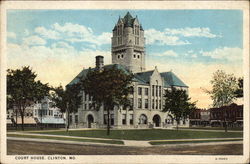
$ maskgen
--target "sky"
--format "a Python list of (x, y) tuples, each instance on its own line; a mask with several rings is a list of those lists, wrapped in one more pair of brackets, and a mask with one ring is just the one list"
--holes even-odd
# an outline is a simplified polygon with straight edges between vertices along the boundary
[(38, 75), (38, 79), (53, 86), (66, 85), (84, 68), (94, 67), (95, 63), (95, 56), (100, 55), (104, 56), (104, 64), (111, 64), (111, 44), (112, 30), (117, 22), (120, 15), (122, 18), (129, 11), (133, 17), (137, 16), (144, 30), (146, 41), (146, 70), (152, 70), (156, 65), (160, 72), (163, 72), (172, 70), (183, 82), (189, 86), (189, 94), (193, 101), (197, 101), (198, 108), (208, 108), (212, 103), (211, 99), (202, 89), (211, 89), (210, 83), (213, 73), (217, 70), (223, 70), (227, 73), (233, 74), (237, 77), (243, 77), (243, 19), (241, 10), (7, 10), (7, 67), (11, 69), (21, 68), (23, 66), (30, 66)]

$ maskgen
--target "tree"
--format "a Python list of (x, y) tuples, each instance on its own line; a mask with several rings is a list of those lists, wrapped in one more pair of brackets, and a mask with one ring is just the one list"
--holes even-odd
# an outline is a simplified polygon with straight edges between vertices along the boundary
[[(237, 98), (237, 92), (239, 92), (238, 94), (241, 94), (239, 87), (241, 85), (241, 80), (239, 80), (239, 86), (238, 85), (236, 77), (232, 74), (227, 74), (223, 71), (221, 70), (217, 70), (213, 75), (213, 77), (211, 81), (210, 82), (212, 85), (212, 90), (205, 90), (206, 93), (210, 95), (210, 96), (213, 101), (213, 107), (215, 107), (219, 108), (223, 106), (227, 106), (234, 102), (232, 101)], [(224, 118), (225, 132), (227, 132), (227, 127), (226, 114), (224, 110)], [(242, 89), (243, 87), (243, 78), (242, 80)]]
[(237, 82), (238, 86), (238, 87), (235, 92), (236, 98), (240, 98), (243, 97), (243, 78), (238, 78), (238, 84)]
[(238, 87), (236, 77), (235, 78), (233, 74), (227, 74), (223, 71), (221, 70), (217, 70), (213, 75), (213, 77), (211, 81), (210, 82), (212, 85), (212, 90), (205, 90), (206, 93), (210, 95), (210, 96), (213, 101), (213, 107), (219, 107), (223, 106), (230, 105), (236, 97), (236, 95), (235, 93)]
[(115, 106), (123, 106), (123, 108), (129, 107), (130, 103), (128, 96), (130, 92), (131, 93), (132, 86), (131, 85), (133, 77), (134, 76), (130, 73), (126, 72), (113, 66), (114, 67), (104, 68), (103, 70), (95, 69), (93, 70), (89, 69), (88, 73), (84, 79), (82, 79), (82, 84), (84, 92), (90, 96), (91, 96), (94, 103), (93, 107), (94, 106), (97, 111), (102, 105), (104, 109), (106, 112), (107, 110), (107, 135), (111, 134), (110, 133), (110, 110), (113, 110)]
[(171, 87), (171, 89), (170, 90), (166, 90), (166, 92), (164, 96), (165, 100), (165, 105), (163, 109), (164, 112), (170, 112), (173, 116), (177, 123), (176, 127), (178, 131), (178, 126), (181, 118), (186, 119), (195, 108), (196, 110), (196, 102), (190, 102), (190, 99), (192, 98), (189, 98), (185, 90), (179, 89), (174, 88), (176, 87)]
[(82, 103), (81, 89), (81, 85), (79, 84), (74, 84), (70, 85), (66, 86), (66, 87), (65, 91), (62, 86), (57, 87), (52, 90), (55, 92), (52, 92), (52, 99), (55, 104), (53, 105), (60, 109), (62, 113), (65, 113), (65, 111), (67, 116), (66, 127), (66, 131), (68, 131), (69, 127), (69, 114), (75, 112), (77, 112), (78, 109)]
[(44, 84), (40, 81), (39, 80), (37, 81), (35, 80), (37, 76), (29, 67), (30, 66), (26, 66), (21, 69), (12, 70), (8, 69), (7, 72), (7, 105), (8, 107), (12, 107), (16, 109), (16, 122), (17, 120), (17, 114), (20, 113), (22, 122), (22, 130), (24, 130), (24, 117), (26, 108), (31, 105), (38, 101), (38, 102), (46, 96), (50, 95), (49, 94), (50, 86), (49, 88), (48, 84)]

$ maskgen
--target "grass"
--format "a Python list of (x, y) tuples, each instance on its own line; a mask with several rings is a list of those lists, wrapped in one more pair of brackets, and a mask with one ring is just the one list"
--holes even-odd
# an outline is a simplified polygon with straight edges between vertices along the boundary
[(169, 144), (179, 144), (194, 143), (200, 143), (215, 142), (219, 142), (234, 141), (242, 141), (242, 139), (221, 139), (221, 140), (219, 139), (217, 140), (205, 140), (189, 141), (154, 141), (148, 142), (152, 145), (156, 145)]
[[(180, 127), (180, 129), (194, 129), (209, 130), (225, 130), (225, 128), (223, 127)], [(228, 126), (227, 130), (242, 131), (243, 131), (243, 128), (241, 127), (232, 127), (234, 128), (230, 127), (230, 129)]]
[(106, 135), (106, 130), (74, 130), (66, 132), (67, 131), (47, 131), (31, 132), (34, 133), (47, 134), (56, 135), (75, 136), (82, 137), (103, 138), (115, 139), (134, 140), (153, 140), (174, 139), (188, 139), (209, 138), (230, 138), (243, 137), (243, 133), (241, 132), (229, 132), (199, 131), (172, 130), (154, 129), (137, 130), (139, 129), (135, 130), (112, 130), (109, 136)]
[(61, 140), (67, 141), (71, 141), (86, 142), (102, 143), (115, 144), (124, 144), (123, 141), (115, 140), (104, 140), (88, 139), (72, 138), (63, 137), (59, 137), (45, 136), (39, 136), (29, 135), (23, 134), (25, 135), (13, 134), (9, 134), (6, 136), (10, 137), (14, 137), (27, 138), (45, 139)]

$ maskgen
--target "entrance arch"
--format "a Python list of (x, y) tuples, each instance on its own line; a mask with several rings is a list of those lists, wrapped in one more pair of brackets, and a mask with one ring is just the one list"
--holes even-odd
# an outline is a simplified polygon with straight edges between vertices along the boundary
[(155, 123), (155, 127), (160, 127), (161, 118), (160, 117), (157, 113), (155, 116), (154, 114), (153, 121), (154, 125)]
[(91, 128), (91, 125), (94, 121), (94, 119), (92, 115), (90, 113), (87, 117), (87, 120), (88, 128)]

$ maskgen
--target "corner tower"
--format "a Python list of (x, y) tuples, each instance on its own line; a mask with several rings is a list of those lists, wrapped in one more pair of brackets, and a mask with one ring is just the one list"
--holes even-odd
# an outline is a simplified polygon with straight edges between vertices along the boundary
[(137, 15), (134, 19), (129, 12), (124, 16), (124, 19), (119, 17), (118, 21), (113, 30), (112, 45), (112, 63), (115, 64), (120, 64), (125, 66), (131, 71), (134, 73), (136, 72), (140, 72), (145, 70), (145, 44), (144, 31), (137, 18)]

